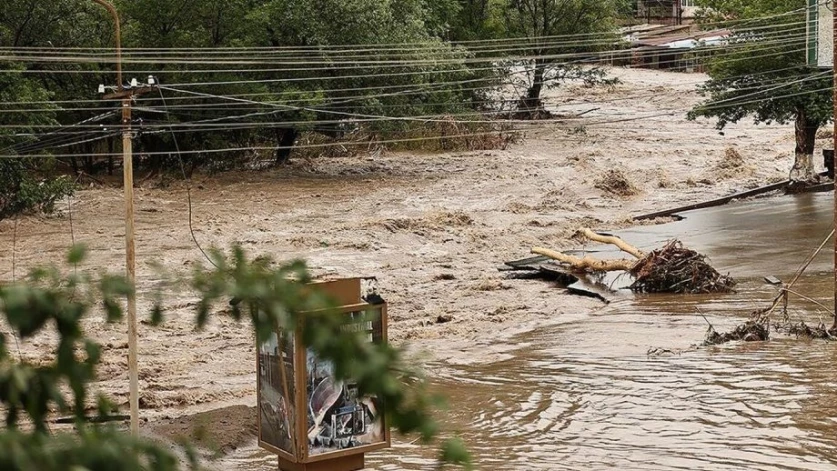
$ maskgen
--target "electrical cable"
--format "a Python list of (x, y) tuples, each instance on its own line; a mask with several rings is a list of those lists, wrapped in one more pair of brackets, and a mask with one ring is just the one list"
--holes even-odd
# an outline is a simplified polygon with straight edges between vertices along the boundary
[[(557, 54), (544, 54), (475, 58), (429, 59), (417, 61), (377, 61), (373, 63), (361, 63), (357, 61), (345, 62), (345, 67), (339, 66), (340, 62), (330, 61), (322, 62), (326, 67), (311, 67), (312, 60), (292, 64), (306, 65), (308, 67), (257, 69), (174, 69), (171, 73), (184, 74), (232, 73), (238, 74), (251, 73), (333, 72), (372, 69), (396, 69), (425, 66), (495, 64), (502, 62), (514, 62), (540, 60), (555, 61), (576, 59), (589, 60), (597, 57), (601, 59), (619, 54), (636, 58), (636, 48), (624, 48), (602, 51), (580, 52)], [(778, 45), (798, 42), (803, 43), (807, 35), (805, 27), (793, 29), (799, 33), (776, 38), (733, 42), (725, 46), (728, 49), (756, 44), (767, 45)], [(27, 74), (28, 73), (45, 74), (65, 73), (80, 74), (103, 74), (101, 70), (28, 70), (7, 69), (2, 72)], [(147, 63), (162, 65), (195, 65), (203, 62), (183, 60), (169, 62), (151, 61)], [(154, 69), (152, 70), (124, 70), (123, 74), (161, 74), (164, 70)], [(237, 62), (214, 62), (210, 61), (205, 64), (253, 65), (266, 62), (241, 61)], [(67, 58), (74, 64), (80, 64), (79, 58)], [(379, 71), (368, 76), (388, 76)], [(319, 79), (337, 78), (341, 77), (318, 76)], [(470, 71), (474, 68), (453, 69)], [(0, 57), (0, 61), (12, 59)], [(20, 62), (34, 63), (28, 60)], [(269, 61), (271, 65), (277, 61)], [(123, 63), (130, 62), (123, 59)]]
[[(653, 114), (628, 118), (602, 121), (589, 121), (585, 125), (589, 127), (604, 124), (611, 124), (666, 116), (685, 111), (678, 108), (653, 113)], [(763, 99), (740, 102), (736, 102), (721, 106), (709, 106), (703, 107), (704, 110), (719, 109), (727, 107), (751, 104), (778, 99), (828, 91), (830, 87), (817, 90), (801, 92)], [(205, 154), (252, 150), (276, 150), (278, 147), (245, 147), (222, 149), (215, 149), (188, 151), (181, 151), (180, 154)], [(471, 137), (489, 135), (517, 133), (521, 131), (512, 129), (498, 131), (464, 134), (446, 137)], [(473, 123), (502, 124), (512, 122), (527, 122), (523, 120), (461, 121), (431, 121), (424, 122)], [(298, 148), (320, 148), (340, 145), (344, 146), (349, 145), (366, 144), (364, 143), (340, 142), (335, 143), (313, 144), (293, 147)], [(403, 139), (393, 139), (382, 141), (381, 144), (412, 142), (437, 139), (438, 135), (431, 137), (426, 137)], [(62, 157), (77, 156), (78, 154), (61, 155), (57, 153), (30, 157)], [(560, 123), (566, 123), (574, 119), (542, 120), (547, 122)], [(115, 156), (119, 154), (97, 153), (99, 154), (84, 154), (91, 156)], [(168, 152), (152, 152), (145, 155), (164, 155)], [(0, 155), (3, 158), (9, 158), (20, 157), (15, 155)], [(287, 126), (287, 122), (276, 123)], [(792, 85), (799, 81), (787, 84)], [(565, 139), (569, 141), (576, 141), (571, 139)], [(172, 128), (170, 132), (175, 132)], [(255, 123), (261, 125), (264, 123)]]
[[(351, 48), (366, 47), (390, 50), (396, 50), (400, 47), (414, 46), (418, 48), (425, 48), (429, 45), (438, 45), (440, 41), (422, 41), (416, 42), (350, 44), (328, 45), (294, 46), (244, 47), (226, 47), (202, 48), (198, 47), (146, 48), (123, 48), (123, 53), (146, 51), (185, 51), (203, 53), (211, 51), (279, 51), (329, 51), (345, 53), (350, 52)], [(731, 27), (737, 23), (745, 25), (761, 21), (804, 13), (808, 8), (807, 6), (786, 12), (745, 19), (727, 19), (714, 22), (701, 23), (703, 27), (724, 25)], [(54, 47), (50, 48), (38, 47), (5, 47), (0, 50), (42, 50), (53, 51), (57, 50), (74, 51), (112, 51), (112, 47)], [(475, 45), (489, 43), (505, 43), (524, 40), (530, 42), (533, 38), (528, 37), (473, 40), (446, 42), (455, 45)], [(541, 41), (559, 38), (570, 38), (600, 36), (602, 32), (592, 32), (560, 35), (538, 36), (537, 40)], [(818, 3), (826, 4), (826, 0), (822, 0)]]
[[(13, 233), (12, 256), (12, 277), (13, 283), (17, 284), (16, 267), (16, 252), (18, 228), (18, 219), (16, 214), (13, 219)], [(18, 337), (17, 332), (13, 326), (9, 326), (9, 329), (14, 339), (18, 355), (18, 359), (19, 363), (23, 363), (20, 345), (20, 341)]]
[[(193, 209), (191, 187), (192, 185), (191, 176), (187, 177), (180, 147), (176, 136), (174, 132), (170, 132), (176, 149), (182, 175), (186, 184), (188, 212), (188, 227), (192, 240), (205, 259), (211, 263), (215, 268), (219, 268), (217, 264), (209, 257), (197, 239), (193, 226)], [(162, 89), (158, 88), (159, 94), (164, 107), (166, 107), (166, 101)]]
[[(123, 56), (120, 61), (124, 64), (188, 65), (255, 65), (266, 64), (292, 66), (305, 64), (306, 68), (255, 69), (211, 69), (183, 70), (179, 73), (204, 73), (282, 72), (315, 71), (330, 71), (346, 69), (371, 68), (405, 67), (429, 65), (462, 64), (495, 63), (501, 61), (533, 60), (537, 59), (550, 60), (568, 59), (631, 51), (630, 44), (623, 41), (609, 41), (600, 45), (625, 45), (618, 49), (599, 51), (593, 50), (564, 53), (511, 55), (507, 54), (490, 57), (480, 57), (466, 54), (451, 58), (370, 60), (365, 61), (357, 59), (351, 60), (341, 56), (341, 60), (314, 60), (310, 58), (288, 61), (279, 61), (274, 58), (245, 60), (238, 56), (233, 60), (211, 60), (188, 58), (150, 58), (138, 60)], [(13, 55), (0, 56), (0, 60), (13, 62), (36, 63), (42, 62), (82, 64), (86, 63), (105, 64), (115, 63), (115, 58), (87, 58), (75, 56), (55, 57)], [(799, 22), (798, 26), (773, 32), (776, 38), (766, 37), (747, 38), (740, 42), (765, 41), (786, 39), (796, 35), (803, 37), (807, 35), (807, 26)], [(34, 73), (53, 73), (61, 71), (48, 70), (44, 71), (36, 70), (32, 71), (9, 69), (5, 72)], [(157, 70), (127, 70), (123, 73), (159, 73)], [(90, 73), (101, 74), (101, 71), (80, 70), (64, 71), (74, 73)], [(561, 47), (546, 44), (539, 48), (542, 51)], [(515, 52), (515, 50), (495, 50), (490, 52), (494, 54), (506, 52)], [(318, 64), (325, 67), (311, 67)]]
[[(415, 84), (403, 84), (399, 85), (387, 85), (356, 87), (329, 89), (322, 89), (321, 93), (351, 92), (356, 91), (383, 90), (410, 87), (415, 88)], [(99, 103), (104, 100), (72, 100), (50, 101), (12, 102), (0, 102), (0, 106), (13, 106), (23, 104), (61, 104), (84, 103)], [(299, 91), (292, 91), (245, 93), (239, 94), (225, 94), (226, 96), (235, 97), (274, 96), (297, 95)], [(736, 77), (730, 77), (730, 79), (741, 77), (752, 77), (789, 70), (799, 69), (801, 66), (791, 66), (789, 67), (754, 73), (743, 74)], [(438, 82), (432, 86), (452, 85), (468, 83), (475, 83), (485, 81), (493, 80), (493, 77), (444, 82)], [(187, 97), (170, 97), (168, 101), (175, 100), (179, 101), (192, 100), (198, 100), (202, 98), (186, 96)], [(512, 76), (525, 73), (531, 69), (522, 67), (521, 70), (510, 72)], [(144, 98), (140, 97), (135, 100), (138, 102), (157, 100), (154, 98)], [(701, 79), (693, 82), (687, 82), (696, 84), (705, 81)], [(380, 95), (366, 95), (365, 98), (376, 97)], [(671, 62), (662, 64), (666, 65)]]

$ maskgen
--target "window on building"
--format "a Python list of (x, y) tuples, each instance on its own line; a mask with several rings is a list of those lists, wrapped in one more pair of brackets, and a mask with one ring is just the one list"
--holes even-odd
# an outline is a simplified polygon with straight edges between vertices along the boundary
[(696, 0), (681, 0), (681, 6), (684, 7), (695, 7), (696, 5)]

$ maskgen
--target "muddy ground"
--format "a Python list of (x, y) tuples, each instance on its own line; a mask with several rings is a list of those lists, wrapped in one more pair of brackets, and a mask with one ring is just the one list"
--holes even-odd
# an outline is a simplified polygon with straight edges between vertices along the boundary
[[(611, 88), (565, 87), (548, 92), (550, 109), (565, 114), (589, 111), (584, 119), (527, 130), (525, 140), (504, 150), (426, 155), (395, 153), (300, 161), (278, 170), (194, 177), (194, 233), (202, 245), (227, 247), (238, 242), (253, 254), (268, 254), (280, 260), (304, 257), (319, 276), (378, 276), (380, 292), (390, 304), (391, 339), (457, 362), (480, 361), (460, 349), (483, 343), (482, 355), (502, 354), (491, 349), (492, 339), (601, 307), (599, 301), (571, 296), (546, 283), (505, 279), (495, 268), (504, 261), (526, 256), (533, 245), (560, 249), (578, 246), (571, 236), (581, 226), (610, 229), (629, 225), (631, 216), (698, 201), (785, 179), (792, 162), (793, 138), (791, 127), (737, 124), (719, 134), (710, 120), (686, 121), (685, 112), (700, 99), (695, 90), (703, 75), (615, 69), (623, 83)], [(140, 326), (140, 380), (142, 413), (156, 433), (183, 434), (192, 415), (238, 404), (255, 404), (255, 348), (249, 328), (219, 315), (204, 332), (193, 330), (193, 298), (172, 298), (164, 327)], [(87, 244), (91, 251), (85, 267), (121, 271), (124, 261), (122, 189), (93, 187), (75, 194), (70, 212), (64, 203), (56, 216), (22, 218), (0, 222), (0, 280), (13, 280), (13, 244), (15, 277), (36, 264), (60, 261), (72, 240)], [(172, 271), (188, 270), (202, 259), (189, 234), (185, 186), (176, 183), (161, 189), (150, 182), (136, 191), (138, 270), (139, 289), (147, 293), (158, 279), (152, 261)], [(127, 401), (126, 325), (107, 326), (99, 319), (90, 319), (86, 327), (106, 345), (98, 388), (125, 405)], [(22, 356), (32, 360), (47, 358), (52, 351), (49, 335), (21, 346)], [(140, 310), (149, 306), (147, 296), (140, 301)]]

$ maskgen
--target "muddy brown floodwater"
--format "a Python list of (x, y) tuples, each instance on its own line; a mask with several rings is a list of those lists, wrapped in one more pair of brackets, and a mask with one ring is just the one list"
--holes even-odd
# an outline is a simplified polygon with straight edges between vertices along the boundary
[[(465, 350), (455, 359), (428, 364), (436, 385), (448, 395), (451, 407), (443, 416), (443, 427), (464, 437), (481, 470), (581, 470), (596, 469), (673, 470), (837, 470), (837, 368), (837, 343), (777, 337), (768, 342), (695, 348), (707, 326), (702, 314), (721, 331), (744, 320), (749, 312), (766, 304), (776, 290), (760, 279), (767, 274), (787, 280), (805, 257), (830, 232), (832, 200), (830, 195), (804, 195), (751, 201), (685, 214), (686, 220), (671, 224), (620, 231), (623, 238), (649, 249), (673, 237), (708, 255), (719, 269), (728, 270), (740, 281), (738, 294), (703, 296), (644, 295), (619, 297), (614, 303), (588, 316), (550, 325), (509, 339), (501, 359), (479, 362), (479, 344)], [(368, 467), (381, 470), (434, 470), (433, 451), (405, 442), (397, 442), (392, 450), (368, 456)], [(830, 253), (826, 251), (802, 278), (798, 290), (828, 306), (831, 298)], [(275, 469), (275, 457), (249, 446), (223, 459), (223, 467), (252, 471)], [(831, 320), (813, 304), (792, 297), (790, 316), (812, 323)], [(682, 352), (648, 356), (652, 346)]]
[[(269, 254), (279, 260), (305, 258), (316, 276), (377, 276), (390, 308), (390, 341), (425, 352), (431, 380), (450, 396), (451, 409), (442, 416), (445, 429), (460, 433), (474, 452), (480, 470), (573, 469), (837, 469), (831, 454), (834, 408), (833, 344), (775, 340), (761, 345), (732, 345), (656, 357), (646, 356), (649, 346), (681, 350), (701, 341), (706, 325), (698, 309), (721, 331), (728, 330), (772, 296), (774, 289), (761, 282), (763, 274), (786, 278), (826, 233), (832, 205), (823, 194), (758, 200), (689, 214), (687, 220), (663, 226), (634, 225), (630, 216), (701, 201), (785, 179), (793, 160), (793, 127), (741, 121), (718, 134), (711, 120), (686, 121), (685, 113), (701, 100), (694, 87), (707, 79), (704, 75), (615, 68), (621, 84), (603, 88), (570, 84), (548, 91), (548, 107), (561, 114), (584, 113), (583, 119), (528, 129), (524, 140), (503, 150), (430, 154), (380, 152), (338, 158), (294, 159), (290, 166), (266, 171), (195, 175), (192, 210), (194, 234), (204, 247), (242, 244), (251, 255)], [(140, 402), (144, 434), (169, 437), (206, 425), (223, 453), (240, 447), (216, 460), (217, 469), (274, 470), (277, 458), (259, 452), (249, 440), (255, 396), (255, 343), (251, 329), (216, 311), (206, 330), (194, 330), (196, 297), (178, 292), (167, 298), (166, 322), (160, 327), (139, 324)], [(707, 297), (619, 296), (607, 307), (592, 299), (571, 296), (549, 283), (506, 279), (495, 269), (501, 262), (527, 256), (533, 246), (579, 250), (573, 233), (582, 226), (609, 231), (623, 228), (622, 236), (648, 250), (674, 235), (743, 282), (737, 295)], [(123, 202), (121, 188), (93, 186), (58, 204), (58, 215), (0, 221), (0, 283), (18, 279), (31, 267), (61, 260), (72, 241), (87, 244), (90, 255), (80, 270), (124, 270)], [(174, 273), (189, 272), (202, 258), (191, 237), (184, 185), (144, 178), (139, 171), (136, 195), (139, 313), (145, 318), (159, 277), (155, 263)], [(105, 347), (95, 387), (126, 409), (128, 396), (126, 325), (108, 325), (96, 314), (85, 320), (85, 330)], [(368, 457), (374, 469), (431, 469), (433, 452), (404, 440), (389, 452)], [(822, 256), (797, 288), (824, 301), (831, 297), (830, 257)], [(21, 357), (40, 365), (54, 358), (55, 332), (46, 332), (19, 345)], [(793, 302), (811, 324), (823, 315), (813, 303)], [(613, 191), (614, 175), (622, 177), (632, 192)]]

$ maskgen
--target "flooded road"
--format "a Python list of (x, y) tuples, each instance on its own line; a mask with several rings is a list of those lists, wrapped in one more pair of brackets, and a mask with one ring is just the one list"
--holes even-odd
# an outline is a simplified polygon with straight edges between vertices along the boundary
[[(745, 319), (752, 310), (766, 306), (776, 291), (760, 279), (769, 274), (787, 281), (803, 260), (831, 230), (832, 195), (803, 195), (739, 203), (684, 215), (688, 218), (674, 224), (636, 228), (620, 232), (623, 239), (649, 250), (674, 237), (708, 256), (719, 271), (729, 272), (740, 281), (738, 294), (705, 296), (652, 295), (621, 298), (588, 317), (565, 320), (506, 340), (507, 354), (494, 358), (480, 357), (491, 342), (467, 348), (446, 361), (428, 365), (432, 379), (449, 398), (450, 410), (443, 414), (443, 429), (462, 435), (481, 470), (676, 470), (837, 470), (837, 343), (776, 338), (768, 342), (693, 349), (689, 347), (701, 342), (709, 320), (719, 331), (726, 331)], [(367, 456), (368, 467), (381, 470), (434, 470), (433, 452), (394, 437), (394, 449)], [(832, 251), (827, 248), (797, 285), (798, 290), (830, 307)], [(276, 469), (276, 458), (251, 446), (224, 458), (224, 467), (251, 471)], [(811, 323), (830, 322), (829, 314), (811, 303), (791, 297), (791, 317)], [(654, 346), (675, 351), (669, 354), (647, 355)]]

